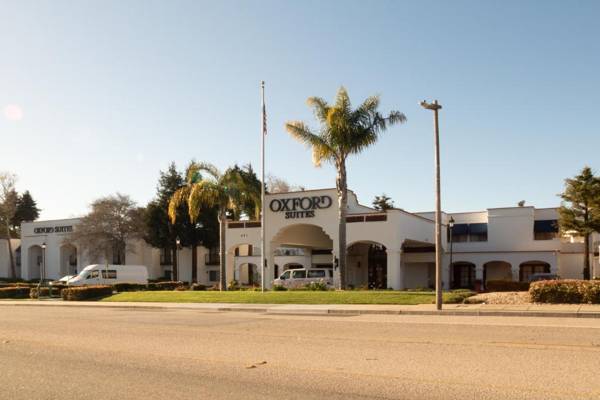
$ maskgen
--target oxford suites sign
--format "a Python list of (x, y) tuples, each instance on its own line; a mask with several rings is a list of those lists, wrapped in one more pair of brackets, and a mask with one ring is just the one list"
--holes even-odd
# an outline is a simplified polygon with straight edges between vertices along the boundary
[(327, 209), (331, 207), (333, 203), (332, 198), (326, 195), (321, 196), (311, 196), (288, 198), (273, 199), (269, 204), (270, 210), (275, 213), (285, 213), (285, 219), (304, 218), (314, 218), (316, 210)]

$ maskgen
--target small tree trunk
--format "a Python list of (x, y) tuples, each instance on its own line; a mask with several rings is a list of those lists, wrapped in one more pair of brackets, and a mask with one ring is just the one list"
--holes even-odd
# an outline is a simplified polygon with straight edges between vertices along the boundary
[(172, 246), (172, 256), (173, 254), (172, 261), (172, 280), (174, 281), (178, 281), (179, 276), (178, 271), (178, 248), (176, 244)]
[(192, 283), (197, 283), (197, 243), (194, 242), (192, 245), (192, 279), (191, 277)]
[(345, 160), (342, 160), (338, 166), (338, 172), (336, 180), (336, 186), (338, 197), (338, 201), (339, 209), (338, 213), (339, 235), (338, 239), (339, 245), (339, 260), (338, 264), (340, 280), (339, 279), (338, 289), (346, 289), (346, 255), (347, 251), (346, 247), (347, 239), (346, 225), (347, 205), (347, 180)]
[(583, 280), (587, 280), (591, 279), (590, 268), (590, 252), (589, 248), (590, 240), (589, 241), (590, 234), (585, 234), (584, 237), (584, 259)]
[(12, 278), (17, 278), (16, 274), (16, 270), (15, 261), (13, 255), (11, 239), (10, 230), (10, 226), (7, 220), (6, 227), (6, 234), (8, 246), (9, 257), (11, 272)]
[(226, 226), (227, 222), (226, 217), (226, 210), (222, 209), (219, 213), (220, 247), (220, 291), (227, 291), (226, 268), (226, 248), (225, 250), (226, 242)]

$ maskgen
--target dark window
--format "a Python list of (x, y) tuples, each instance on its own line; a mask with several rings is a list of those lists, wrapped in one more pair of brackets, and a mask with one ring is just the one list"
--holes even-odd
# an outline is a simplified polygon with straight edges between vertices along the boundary
[(473, 223), (469, 225), (469, 241), (474, 242), (478, 242), (487, 241), (488, 237), (487, 233), (488, 227), (487, 223)]
[(293, 273), (292, 277), (296, 279), (299, 279), (306, 278), (306, 270), (294, 270)]
[(210, 270), (209, 273), (209, 281), (213, 282), (218, 281), (219, 281), (220, 277), (220, 271), (216, 270)]
[(350, 216), (346, 217), (346, 223), (363, 222), (364, 220), (364, 216)]
[(468, 232), (468, 224), (455, 224), (452, 229), (452, 241), (455, 242), (467, 242), (469, 237)]
[(381, 215), (367, 215), (365, 218), (366, 222), (386, 221), (387, 221), (387, 215), (383, 214), (379, 214)]
[(527, 282), (530, 280), (530, 276), (537, 273), (550, 273), (550, 265), (545, 263), (537, 262), (539, 263), (528, 263), (520, 265), (520, 276), (519, 278), (521, 282)]
[(160, 251), (160, 265), (172, 265), (172, 252), (170, 248), (162, 248)]
[(534, 223), (534, 240), (550, 240), (558, 238), (558, 220), (535, 220)]
[(324, 270), (309, 270), (308, 273), (308, 278), (325, 278), (326, 276), (326, 271)]
[(105, 279), (117, 279), (117, 271), (115, 270), (102, 270), (102, 277)]
[(332, 254), (332, 249), (313, 249), (312, 251), (312, 255), (323, 255)]

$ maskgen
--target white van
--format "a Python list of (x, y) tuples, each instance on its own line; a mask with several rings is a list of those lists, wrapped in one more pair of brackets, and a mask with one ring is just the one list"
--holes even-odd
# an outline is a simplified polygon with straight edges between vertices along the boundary
[(273, 285), (279, 285), (288, 288), (301, 288), (309, 283), (316, 282), (323, 282), (330, 288), (333, 284), (333, 273), (332, 269), (326, 268), (301, 268), (299, 269), (289, 269), (282, 273), (278, 278), (273, 281)]
[(96, 285), (122, 283), (131, 283), (148, 284), (148, 274), (147, 267), (142, 265), (117, 265), (95, 264), (86, 267), (76, 276), (68, 280), (66, 285)]

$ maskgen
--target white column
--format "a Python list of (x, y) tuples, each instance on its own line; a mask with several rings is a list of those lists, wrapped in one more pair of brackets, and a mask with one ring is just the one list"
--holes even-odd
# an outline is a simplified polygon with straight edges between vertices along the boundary
[(518, 265), (513, 265), (511, 266), (512, 280), (516, 282), (520, 281), (519, 280), (519, 265), (517, 264)]
[(261, 255), (261, 262), (266, 256), (267, 264), (265, 271), (265, 289), (271, 289), (274, 277), (274, 269), (275, 263), (274, 254), (272, 250), (277, 247), (272, 244), (273, 243), (265, 242), (265, 255)]
[(403, 270), (401, 266), (401, 254), (400, 250), (395, 250), (387, 249), (387, 287), (397, 290), (401, 290), (405, 288), (404, 287)]
[(484, 267), (481, 265), (476, 265), (475, 270), (475, 279), (480, 281), (483, 282), (483, 275)]

